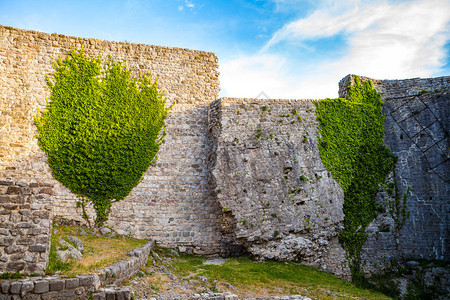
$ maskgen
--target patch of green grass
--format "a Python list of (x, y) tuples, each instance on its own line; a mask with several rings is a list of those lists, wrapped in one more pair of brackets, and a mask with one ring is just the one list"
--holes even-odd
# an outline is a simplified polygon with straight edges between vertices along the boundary
[(18, 272), (14, 273), (7, 272), (5, 273), (0, 274), (0, 279), (18, 279), (24, 277), (24, 275)]
[(197, 276), (205, 276), (210, 281), (219, 286), (223, 281), (236, 287), (240, 292), (233, 291), (241, 296), (255, 296), (271, 293), (274, 295), (280, 290), (285, 291), (285, 295), (292, 294), (301, 294), (306, 295), (315, 299), (334, 299), (338, 298), (349, 299), (392, 299), (383, 294), (372, 290), (359, 288), (350, 282), (339, 279), (329, 273), (323, 272), (311, 267), (292, 262), (279, 262), (273, 261), (259, 262), (255, 261), (248, 257), (233, 258), (227, 259), (225, 263), (221, 265), (204, 265), (203, 263), (208, 258), (184, 254), (180, 254), (180, 256), (171, 256), (171, 271), (179, 276), (186, 278), (193, 278)]
[(62, 247), (59, 242), (60, 237), (57, 235), (52, 235), (51, 238), (51, 244), (49, 256), (49, 262), (48, 266), (46, 270), (46, 274), (53, 274), (58, 271), (68, 271), (72, 268), (75, 263), (74, 261), (62, 262), (58, 257), (56, 251), (56, 247), (58, 247), (62, 248)]
[[(113, 238), (104, 236), (98, 237), (90, 233), (88, 229), (82, 228), (88, 235), (81, 235), (80, 232), (81, 227), (71, 226), (54, 226), (54, 229), (57, 229), (57, 234), (53, 234), (51, 238), (51, 244), (49, 261), (49, 265), (46, 271), (47, 274), (53, 274), (57, 271), (61, 271), (61, 273), (69, 276), (73, 276), (94, 271), (128, 258), (127, 252), (143, 245), (148, 241), (128, 237), (118, 236)], [(59, 243), (59, 239), (68, 236), (74, 236), (80, 239), (83, 243), (84, 250), (82, 250), (83, 258), (80, 262), (70, 260), (67, 262), (61, 262), (58, 258), (56, 252), (56, 247), (64, 248)]]

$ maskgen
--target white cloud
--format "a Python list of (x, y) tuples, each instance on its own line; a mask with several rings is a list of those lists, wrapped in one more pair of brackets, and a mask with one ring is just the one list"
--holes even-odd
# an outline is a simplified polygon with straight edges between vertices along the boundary
[[(274, 98), (286, 97), (291, 98), (320, 98), (337, 96), (337, 83), (344, 76), (350, 73), (363, 75), (379, 79), (390, 78), (428, 77), (438, 72), (440, 67), (446, 64), (445, 44), (450, 38), (449, 28), (450, 14), (450, 0), (423, 0), (395, 3), (384, 1), (337, 1), (319, 1), (318, 8), (308, 16), (290, 23), (277, 31), (259, 53), (230, 60), (222, 64), (221, 84), (223, 88), (223, 93), (229, 96), (241, 96), (254, 97), (256, 89), (263, 90), (270, 96)], [(281, 43), (300, 43), (307, 47), (309, 41), (330, 37), (341, 33), (345, 36), (348, 49), (344, 55), (332, 61), (306, 62), (294, 72), (286, 70), (293, 64), (276, 51), (274, 46)], [(314, 68), (307, 67), (313, 62)]]
[(265, 54), (259, 54), (251, 56), (242, 56), (224, 63), (220, 65), (221, 81), (222, 93), (229, 96), (244, 97), (254, 98), (262, 92), (264, 92), (270, 97), (274, 97), (269, 93), (274, 93), (283, 87), (284, 83), (279, 80), (284, 76), (283, 69), (286, 62), (284, 58), (277, 55)]
[(185, 7), (191, 9), (191, 10), (195, 8), (196, 7), (194, 3), (193, 2), (188, 0), (184, 0), (184, 4), (180, 5), (178, 5), (178, 11), (183, 11)]
[(195, 6), (191, 1), (185, 0), (185, 3), (186, 7), (191, 8), (195, 8)]
[(220, 65), (220, 81), (221, 89), (220, 96), (256, 98), (263, 91), (269, 98), (276, 99), (288, 98), (293, 99), (319, 99), (329, 97), (337, 97), (338, 85), (339, 80), (347, 74), (332, 72), (323, 66), (306, 66), (293, 72), (286, 72), (286, 70), (291, 69), (290, 61), (281, 55), (277, 54), (256, 54), (254, 55), (243, 55), (239, 57), (225, 62)]

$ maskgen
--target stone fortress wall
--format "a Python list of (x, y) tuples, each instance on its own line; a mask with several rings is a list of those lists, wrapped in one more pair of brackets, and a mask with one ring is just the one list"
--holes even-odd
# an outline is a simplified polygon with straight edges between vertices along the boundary
[(218, 58), (212, 53), (185, 49), (87, 39), (15, 29), (0, 25), (0, 179), (32, 184), (43, 182), (53, 184), (53, 215), (83, 221), (80, 210), (76, 205), (76, 196), (58, 182), (53, 179), (43, 151), (39, 148), (35, 137), (37, 133), (33, 118), (37, 111), (44, 108), (48, 92), (46, 88), (46, 74), (52, 71), (51, 61), (59, 56), (64, 57), (71, 48), (82, 48), (90, 55), (111, 56), (118, 60), (127, 60), (128, 66), (143, 72), (150, 71), (158, 77), (158, 83), (169, 104), (176, 102), (167, 120), (166, 140), (159, 153), (159, 160), (146, 173), (142, 181), (125, 200), (115, 204), (112, 209), (109, 224), (119, 232), (141, 238), (152, 238), (168, 246), (183, 245), (194, 248), (197, 253), (208, 253), (219, 252), (220, 238), (217, 222), (219, 210), (209, 188), (209, 174), (206, 161), (211, 147), (206, 140), (207, 104), (219, 97)]
[[(364, 247), (362, 255), (368, 263), (367, 269), (369, 273), (377, 268), (377, 264), (385, 262), (392, 258), (404, 258), (449, 260), (450, 247), (449, 234), (450, 189), (449, 130), (450, 76), (437, 78), (397, 80), (375, 80), (363, 77), (362, 80), (372, 80), (374, 87), (384, 100), (383, 111), (385, 118), (385, 143), (398, 158), (396, 169), (396, 174), (399, 190), (401, 195), (409, 190), (407, 198), (407, 210), (411, 213), (402, 229), (396, 236), (393, 231), (394, 221), (388, 213), (382, 214), (367, 227), (369, 237)], [(348, 76), (340, 82), (340, 97), (346, 97), (345, 88), (348, 82), (354, 82), (354, 76)], [(378, 196), (379, 201), (383, 202), (386, 194), (381, 192)]]
[(210, 105), (210, 123), (214, 144), (214, 154), (212, 172), (217, 191), (217, 198), (223, 212), (222, 229), (226, 237), (244, 245), (247, 250), (260, 259), (299, 260), (307, 264), (329, 270), (336, 274), (344, 275), (345, 257), (337, 238), (344, 216), (343, 212), (344, 192), (322, 163), (317, 143), (317, 130), (318, 124), (315, 114), (315, 106), (312, 100), (255, 99), (221, 98)]
[[(210, 122), (214, 153), (214, 163), (211, 167), (219, 204), (223, 211), (222, 229), (224, 236), (243, 244), (253, 255), (264, 259), (299, 260), (343, 276), (348, 275), (344, 251), (337, 240), (337, 233), (342, 229), (344, 196), (342, 190), (322, 164), (317, 143), (317, 122), (313, 100), (271, 100), (223, 98), (210, 104)], [(400, 196), (407, 192), (406, 210), (410, 214), (399, 233), (395, 229), (395, 218), (387, 209), (365, 229), (369, 236), (363, 248), (362, 256), (366, 273), (373, 273), (390, 264), (391, 259), (407, 258), (412, 259), (449, 260), (449, 247), (448, 212), (450, 211), (448, 118), (450, 97), (450, 77), (398, 80), (377, 80), (361, 77), (361, 80), (372, 80), (374, 87), (384, 100), (383, 112), (385, 116), (385, 143), (398, 158), (396, 166), (396, 176)], [(348, 75), (339, 84), (340, 97), (347, 98), (346, 85), (355, 83), (355, 75)], [(377, 197), (380, 204), (386, 207), (387, 192), (380, 192)]]
[[(0, 27), (0, 181), (23, 182), (30, 185), (45, 182), (53, 186), (53, 215), (81, 221), (81, 211), (76, 206), (76, 196), (52, 178), (44, 153), (38, 148), (33, 117), (37, 110), (45, 108), (45, 75), (52, 70), (51, 59), (64, 54), (72, 47), (82, 47), (91, 55), (110, 55), (118, 60), (127, 59), (129, 66), (158, 75), (158, 81), (169, 103), (176, 102), (167, 120), (167, 138), (160, 150), (158, 162), (149, 168), (142, 181), (125, 200), (114, 203), (108, 224), (120, 233), (142, 238), (151, 238), (166, 246), (178, 246), (181, 250), (204, 254), (230, 254), (230, 245), (241, 245), (260, 258), (297, 259), (341, 275), (347, 274), (344, 252), (337, 240), (337, 233), (342, 227), (343, 192), (321, 162), (317, 144), (315, 108), (311, 100), (268, 100), (225, 98), (217, 100), (219, 90), (217, 57), (212, 53), (175, 48), (131, 44), (79, 38)], [(367, 229), (369, 236), (362, 255), (369, 260), (368, 268), (393, 257), (405, 256), (448, 260), (448, 112), (450, 77), (439, 78), (392, 81), (374, 81), (374, 86), (385, 100), (386, 130), (385, 142), (398, 157), (397, 175), (401, 193), (410, 187), (407, 206), (412, 214), (398, 236), (386, 230), (394, 221), (388, 214), (381, 214)], [(354, 77), (345, 77), (340, 85), (340, 96), (345, 97), (345, 85)], [(381, 192), (378, 199), (384, 200)]]

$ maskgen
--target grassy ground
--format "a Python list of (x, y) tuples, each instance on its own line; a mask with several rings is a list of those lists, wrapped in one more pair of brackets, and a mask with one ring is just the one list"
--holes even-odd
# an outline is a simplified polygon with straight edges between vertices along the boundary
[[(146, 295), (166, 295), (189, 294), (207, 292), (231, 292), (243, 298), (292, 295), (300, 294), (315, 299), (391, 299), (385, 295), (375, 291), (359, 288), (346, 281), (338, 279), (330, 274), (297, 263), (277, 262), (272, 261), (264, 262), (257, 262), (248, 257), (226, 259), (221, 265), (207, 264), (208, 258), (178, 253), (176, 250), (157, 247), (149, 259), (149, 263), (129, 282), (135, 282), (136, 288)], [(55, 232), (52, 236), (52, 250), (50, 254), (50, 263), (47, 273), (51, 274), (59, 270), (64, 274), (70, 276), (91, 272), (127, 258), (126, 254), (129, 250), (143, 245), (147, 241), (124, 237), (114, 237), (96, 236), (86, 229), (70, 226), (54, 226)], [(77, 237), (84, 243), (83, 260), (77, 262), (73, 260), (65, 263), (56, 261), (55, 248), (58, 244), (59, 239), (69, 235)]]
[[(349, 282), (339, 279), (328, 273), (319, 271), (313, 268), (294, 263), (267, 261), (269, 262), (257, 262), (248, 257), (226, 259), (224, 263), (220, 265), (203, 264), (209, 259), (202, 257), (183, 254), (179, 254), (174, 250), (162, 248), (157, 248), (153, 260), (140, 275), (140, 282), (144, 282), (153, 290), (154, 294), (165, 295), (174, 290), (178, 293), (224, 292), (228, 291), (245, 298), (291, 295), (299, 294), (314, 299), (392, 299), (387, 296), (375, 291), (358, 288)], [(171, 281), (178, 281), (178, 284), (170, 284)], [(168, 272), (159, 272), (166, 269)]]
[[(147, 241), (126, 237), (115, 237), (97, 236), (93, 234), (87, 229), (83, 229), (79, 227), (71, 226), (53, 226), (54, 233), (52, 236), (52, 243), (49, 264), (46, 273), (51, 274), (61, 270), (61, 274), (72, 276), (95, 271), (119, 261), (128, 258), (127, 252), (137, 247), (144, 245)], [(58, 261), (55, 251), (55, 247), (59, 245), (58, 240), (66, 236), (74, 236), (78, 238), (83, 242), (84, 249), (82, 252), (84, 258), (80, 261), (70, 261), (65, 263)], [(86, 235), (81, 234), (84, 231)]]

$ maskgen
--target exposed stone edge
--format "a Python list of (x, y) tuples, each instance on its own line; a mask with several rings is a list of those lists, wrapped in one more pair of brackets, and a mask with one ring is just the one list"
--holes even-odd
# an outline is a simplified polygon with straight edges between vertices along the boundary
[[(354, 85), (356, 76), (363, 82), (368, 81), (372, 81), (374, 88), (385, 101), (393, 98), (417, 96), (423, 91), (428, 89), (431, 87), (432, 90), (427, 90), (430, 92), (436, 90), (448, 89), (450, 85), (450, 76), (446, 76), (425, 78), (394, 79), (393, 80), (385, 79), (381, 80), (368, 77), (351, 74), (349, 74), (339, 81), (339, 97), (348, 99), (347, 84)], [(407, 90), (402, 90), (401, 86), (408, 86)]]
[(139, 47), (144, 47), (165, 49), (178, 51), (182, 52), (183, 51), (188, 51), (200, 54), (203, 53), (210, 54), (214, 55), (217, 60), (217, 55), (213, 52), (178, 47), (155, 45), (138, 43), (134, 43), (123, 41), (117, 41), (100, 39), (94, 38), (78, 37), (55, 33), (50, 33), (13, 27), (0, 24), (0, 32), (2, 31), (17, 32), (30, 35), (30, 34), (38, 37), (42, 36), (53, 37), (59, 37), (60, 39), (75, 40), (96, 43), (101, 43), (106, 42), (108, 43)]

